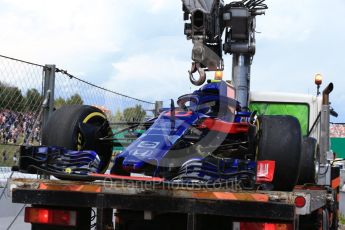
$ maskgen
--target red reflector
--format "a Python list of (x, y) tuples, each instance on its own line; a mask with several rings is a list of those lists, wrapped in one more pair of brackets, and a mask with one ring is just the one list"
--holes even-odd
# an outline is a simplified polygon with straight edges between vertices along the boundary
[(295, 199), (295, 205), (297, 208), (301, 208), (305, 206), (306, 205), (306, 201), (305, 197), (301, 196), (297, 196)]
[(272, 182), (274, 178), (275, 166), (275, 161), (258, 161), (257, 164), (257, 177), (256, 181), (260, 183), (261, 182)]
[(28, 207), (26, 208), (25, 209), (25, 222), (28, 223), (47, 224), (51, 225), (68, 226), (76, 226), (76, 219), (77, 215), (76, 211), (63, 210), (59, 210), (40, 208), (34, 208)]

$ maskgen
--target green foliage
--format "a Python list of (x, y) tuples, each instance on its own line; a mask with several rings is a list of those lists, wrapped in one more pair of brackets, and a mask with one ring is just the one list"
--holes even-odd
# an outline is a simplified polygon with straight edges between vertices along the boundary
[(66, 104), (75, 105), (75, 104), (82, 105), (84, 103), (81, 97), (78, 93), (77, 93), (73, 95), (68, 99), (66, 100)]
[(341, 215), (340, 213), (339, 218), (339, 224), (341, 225), (345, 225), (345, 219), (344, 215)]
[[(29, 112), (38, 111), (41, 107), (43, 101), (43, 97), (38, 90), (34, 88), (28, 89), (25, 96), (19, 88), (7, 84), (0, 81), (0, 109), (6, 109), (11, 110), (19, 112)], [(64, 105), (69, 104), (84, 104), (82, 97), (77, 93), (66, 99), (60, 97), (55, 100), (54, 103), (55, 108), (59, 108)]]
[(130, 122), (141, 122), (145, 118), (146, 114), (145, 110), (143, 109), (141, 105), (137, 105), (134, 107), (128, 108), (124, 110), (123, 114), (125, 121)]
[(63, 105), (67, 105), (66, 104), (65, 98), (64, 100), (62, 97), (57, 98), (54, 102), (54, 107), (57, 109), (61, 108)]
[(84, 104), (84, 102), (81, 97), (78, 93), (77, 93), (73, 95), (65, 100), (65, 99), (61, 97), (57, 98), (54, 102), (54, 107), (58, 109), (59, 108), (60, 108), (64, 105), (73, 105), (80, 104), (80, 105)]
[(20, 90), (16, 87), (13, 87), (9, 85), (2, 83), (0, 83), (0, 108), (10, 109), (13, 110), (17, 110), (22, 111), (23, 109), (23, 95), (22, 95)]
[(43, 99), (42, 95), (40, 94), (38, 90), (33, 88), (28, 90), (25, 95), (23, 95), (21, 90), (17, 87), (12, 86), (5, 83), (0, 82), (0, 108), (5, 109), (22, 112), (35, 111), (39, 110), (40, 107)]
[(24, 100), (25, 102), (26, 107), (25, 110), (28, 111), (38, 111), (40, 108), (42, 104), (43, 100), (43, 96), (39, 93), (37, 89), (29, 89), (26, 94), (26, 96)]
[(114, 123), (115, 122), (119, 122), (124, 121), (123, 115), (122, 114), (120, 110), (117, 110), (113, 118)]

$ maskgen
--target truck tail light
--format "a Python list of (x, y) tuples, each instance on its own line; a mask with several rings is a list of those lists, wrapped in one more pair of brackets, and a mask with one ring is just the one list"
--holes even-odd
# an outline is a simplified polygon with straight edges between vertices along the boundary
[(293, 224), (281, 223), (256, 223), (246, 222), (242, 222), (236, 226), (240, 226), (236, 229), (245, 230), (293, 230), (294, 228)]
[(306, 205), (306, 201), (305, 197), (302, 196), (298, 196), (296, 197), (294, 202), (296, 207), (298, 208), (302, 208)]
[(76, 211), (66, 210), (48, 209), (44, 208), (34, 208), (29, 207), (25, 208), (25, 223), (42, 224), (54, 225), (65, 226), (76, 226), (77, 218), (77, 213)]
[(265, 182), (272, 182), (274, 178), (275, 166), (275, 161), (258, 161), (257, 164), (257, 177), (256, 182), (260, 183)]

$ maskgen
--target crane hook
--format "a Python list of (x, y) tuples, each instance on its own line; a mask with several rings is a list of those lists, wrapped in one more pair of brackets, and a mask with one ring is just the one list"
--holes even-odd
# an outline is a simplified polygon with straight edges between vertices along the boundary
[[(206, 79), (206, 74), (203, 68), (200, 67), (200, 63), (197, 63), (193, 62), (190, 71), (188, 71), (190, 80), (192, 84), (196, 86), (200, 86), (205, 83)], [(196, 80), (193, 75), (196, 71), (198, 71), (200, 78)]]

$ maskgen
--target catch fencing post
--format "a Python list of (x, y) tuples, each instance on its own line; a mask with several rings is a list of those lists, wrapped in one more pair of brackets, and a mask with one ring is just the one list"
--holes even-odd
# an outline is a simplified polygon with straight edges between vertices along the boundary
[(44, 92), (43, 91), (44, 95), (43, 109), (42, 124), (41, 128), (45, 127), (46, 124), (48, 120), (54, 109), (54, 96), (55, 82), (55, 78), (56, 66), (54, 65), (45, 65), (44, 70), (44, 86), (43, 84)]
[[(43, 129), (46, 124), (54, 109), (54, 96), (55, 82), (55, 78), (56, 66), (54, 65), (45, 65), (44, 70), (43, 91), (44, 100), (42, 104), (42, 108), (43, 112), (42, 116), (41, 135), (41, 139), (42, 141)], [(40, 175), (40, 179), (50, 179), (49, 175), (42, 174), (44, 175)]]
[(163, 107), (163, 101), (156, 101), (155, 104), (155, 109), (154, 113), (155, 117), (159, 116), (160, 112), (160, 111)]

